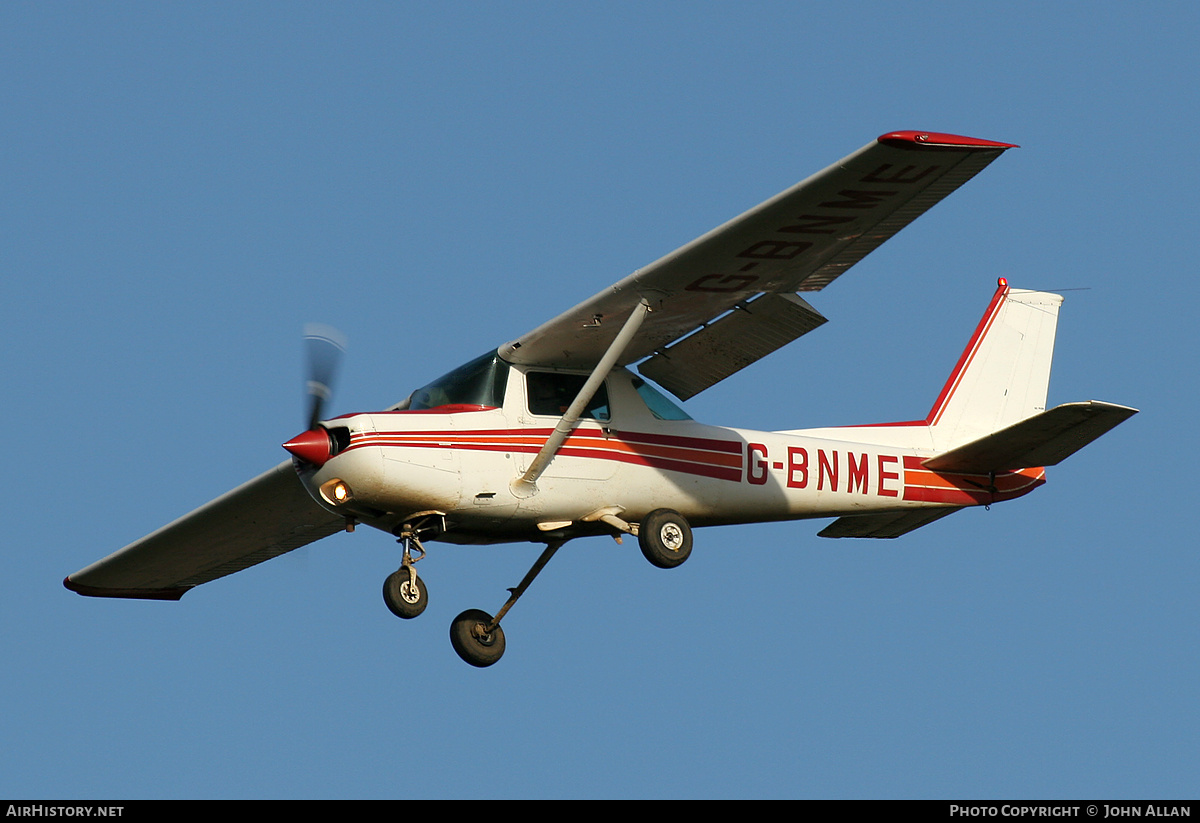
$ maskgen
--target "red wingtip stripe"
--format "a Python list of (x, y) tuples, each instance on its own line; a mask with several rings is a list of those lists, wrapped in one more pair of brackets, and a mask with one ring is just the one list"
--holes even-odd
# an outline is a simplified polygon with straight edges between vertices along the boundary
[(937, 146), (963, 148), (981, 148), (1004, 149), (1020, 147), (1015, 144), (1011, 144), (957, 135), (942, 133), (914, 131), (897, 131), (880, 136), (877, 141), (884, 143)]

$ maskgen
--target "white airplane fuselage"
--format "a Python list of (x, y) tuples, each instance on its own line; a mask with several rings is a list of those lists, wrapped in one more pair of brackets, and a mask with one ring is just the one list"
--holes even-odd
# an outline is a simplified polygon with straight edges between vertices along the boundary
[[(675, 509), (696, 526), (840, 516), (942, 506), (980, 505), (1021, 496), (1045, 481), (1043, 469), (1026, 469), (997, 476), (939, 473), (923, 468), (920, 462), (936, 454), (924, 422), (781, 432), (765, 432), (708, 425), (688, 419), (664, 420), (653, 414), (634, 387), (639, 379), (625, 369), (614, 370), (606, 380), (609, 419), (582, 419), (539, 480), (536, 493), (522, 496), (513, 486), (552, 432), (558, 418), (529, 412), (524, 368), (510, 366), (504, 403), (499, 407), (457, 406), (346, 415), (324, 425), (348, 429), (349, 444), (317, 470), (298, 462), (306, 486), (324, 508), (389, 532), (419, 511), (444, 513), (448, 531), (439, 539), (468, 543), (503, 542), (610, 532), (595, 521), (597, 514), (606, 512), (635, 523), (657, 508)], [(327, 488), (338, 479), (350, 486), (352, 498), (337, 504)]]

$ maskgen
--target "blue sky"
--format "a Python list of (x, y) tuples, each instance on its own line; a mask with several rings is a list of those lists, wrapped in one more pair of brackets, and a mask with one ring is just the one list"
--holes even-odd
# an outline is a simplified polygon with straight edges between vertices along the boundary
[[(63, 798), (490, 797), (1194, 797), (1199, 766), (1197, 556), (1191, 509), (1196, 404), (1195, 243), (1200, 12), (1193, 4), (943, 3), (529, 3), (4, 4), (0, 9), (0, 244), (4, 381), (9, 388), (0, 615), (0, 796)], [(1066, 290), (1049, 401), (1104, 399), (1144, 411), (1049, 474), (1049, 484), (1023, 500), (959, 514), (895, 541), (829, 541), (815, 537), (825, 521), (700, 530), (690, 562), (667, 573), (604, 538), (574, 542), (560, 552), (505, 622), (509, 651), (493, 669), (469, 669), (448, 648), (447, 624), (463, 608), (496, 609), (538, 554), (537, 546), (434, 547), (421, 569), (432, 599), (421, 619), (402, 625), (382, 605), (380, 583), (397, 562), (393, 540), (369, 529), (341, 535), (163, 604), (82, 598), (62, 588), (62, 578), (275, 464), (303, 423), (301, 327), (310, 320), (334, 324), (351, 340), (333, 410), (372, 410), (522, 332), (882, 134), (899, 128), (943, 131), (1021, 144), (812, 300), (828, 325), (686, 404), (702, 421), (767, 430), (915, 418), (925, 414), (1001, 276), (1017, 287)]]

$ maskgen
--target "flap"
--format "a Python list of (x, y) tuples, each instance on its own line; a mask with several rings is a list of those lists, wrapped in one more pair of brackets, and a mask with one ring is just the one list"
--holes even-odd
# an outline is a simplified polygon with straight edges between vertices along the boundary
[(639, 365), (638, 370), (670, 391), (682, 400), (686, 400), (824, 323), (828, 320), (796, 294), (764, 294), (747, 304), (742, 305)]

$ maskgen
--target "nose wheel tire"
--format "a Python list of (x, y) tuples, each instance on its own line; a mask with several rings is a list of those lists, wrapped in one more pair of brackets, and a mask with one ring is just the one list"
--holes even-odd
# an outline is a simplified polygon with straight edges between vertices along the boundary
[(638, 532), (639, 545), (643, 554), (650, 563), (657, 567), (667, 569), (681, 565), (690, 555), (692, 547), (692, 532), (685, 518), (677, 512), (667, 509), (657, 509), (648, 514), (639, 525)]
[(383, 586), (383, 598), (390, 611), (395, 615), (403, 619), (411, 619), (420, 615), (425, 609), (428, 603), (427, 589), (423, 581), (418, 577), (410, 573), (409, 567), (403, 567), (387, 577)]
[(464, 661), (473, 666), (481, 668), (491, 666), (501, 658), (505, 649), (505, 638), (502, 628), (498, 625), (489, 632), (487, 628), (491, 623), (493, 618), (486, 612), (476, 609), (470, 609), (459, 614), (452, 623), (450, 629), (450, 637), (453, 648)]

